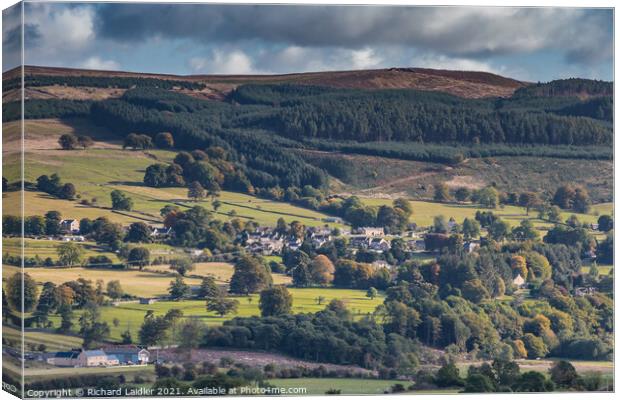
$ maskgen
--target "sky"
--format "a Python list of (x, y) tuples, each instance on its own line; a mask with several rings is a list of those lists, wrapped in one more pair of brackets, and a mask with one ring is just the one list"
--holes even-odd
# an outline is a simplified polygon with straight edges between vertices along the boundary
[[(421, 67), (442, 69), (486, 71), (531, 82), (573, 77), (613, 80), (613, 13), (611, 9), (467, 7), (215, 5), (211, 4), (25, 3), (25, 64), (34, 65), (177, 74), (263, 74), (400, 67)], [(19, 14), (15, 8), (3, 11), (3, 72), (19, 65)]]

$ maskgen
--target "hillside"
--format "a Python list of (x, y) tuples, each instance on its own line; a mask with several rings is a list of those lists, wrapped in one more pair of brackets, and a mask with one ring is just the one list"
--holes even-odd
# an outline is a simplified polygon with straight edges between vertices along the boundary
[[(527, 86), (527, 83), (485, 72), (454, 71), (419, 68), (396, 68), (369, 70), (319, 72), (276, 75), (189, 75), (185, 76), (117, 71), (104, 71), (64, 68), (26, 66), (25, 70), (26, 76), (43, 76), (66, 77), (76, 76), (95, 77), (148, 78), (191, 82), (204, 84), (206, 88), (199, 90), (178, 90), (196, 97), (221, 99), (238, 86), (249, 83), (296, 84), (325, 86), (337, 88), (360, 89), (412, 89), (443, 92), (466, 98), (509, 97), (516, 89)], [(64, 91), (48, 86), (35, 88), (29, 87), (25, 96), (32, 99), (60, 98), (73, 99), (100, 99), (104, 97), (118, 97), (125, 91), (119, 90), (112, 92), (99, 88), (86, 91)], [(18, 70), (12, 70), (3, 74), (4, 81), (14, 79), (18, 76)], [(3, 101), (11, 101), (16, 99), (16, 90), (3, 93)]]

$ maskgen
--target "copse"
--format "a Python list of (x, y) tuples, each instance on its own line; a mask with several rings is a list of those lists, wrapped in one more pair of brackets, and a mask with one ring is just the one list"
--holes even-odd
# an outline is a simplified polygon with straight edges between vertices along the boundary
[(195, 267), (191, 259), (186, 257), (182, 258), (173, 259), (170, 263), (170, 268), (178, 273), (182, 276), (185, 276), (188, 272), (193, 271)]
[(111, 197), (112, 207), (114, 210), (118, 210), (131, 211), (133, 208), (133, 202), (132, 198), (127, 195), (119, 190), (113, 190), (111, 193)]
[(129, 252), (127, 258), (127, 264), (130, 266), (137, 267), (141, 270), (150, 263), (150, 252), (147, 248), (141, 247), (133, 247)]
[(123, 149), (130, 148), (133, 150), (142, 149), (142, 150), (152, 148), (153, 146), (151, 137), (147, 135), (141, 134), (131, 133), (126, 136), (123, 145)]
[(263, 265), (261, 261), (255, 257), (244, 255), (235, 263), (233, 276), (231, 278), (229, 287), (230, 293), (247, 295), (257, 292), (272, 284), (272, 279), (271, 274), (267, 266)]
[(74, 150), (78, 145), (78, 140), (76, 136), (72, 134), (65, 134), (61, 135), (58, 141), (59, 144), (63, 150)]
[(174, 142), (173, 135), (169, 132), (159, 132), (155, 137), (155, 143), (159, 148), (166, 149), (173, 148), (174, 146)]
[(4, 291), (6, 300), (10, 308), (19, 313), (24, 312), (29, 312), (33, 310), (37, 303), (37, 299), (39, 291), (36, 281), (28, 274), (17, 272), (8, 279), (7, 280)]
[(260, 292), (260, 296), (259, 309), (260, 307), (262, 317), (287, 314), (291, 312), (293, 302), (293, 298), (285, 286), (279, 285), (264, 290)]
[(582, 186), (569, 184), (558, 187), (553, 197), (552, 203), (563, 209), (570, 210), (581, 213), (588, 213), (591, 202), (587, 190)]

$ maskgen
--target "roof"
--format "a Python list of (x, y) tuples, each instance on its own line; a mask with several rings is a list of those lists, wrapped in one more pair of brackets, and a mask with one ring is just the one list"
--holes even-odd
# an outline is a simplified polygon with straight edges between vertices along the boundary
[(70, 351), (68, 352), (57, 352), (53, 354), (53, 357), (56, 358), (72, 358), (76, 357), (79, 353), (80, 352)]
[(109, 354), (136, 354), (143, 350), (145, 350), (133, 345), (121, 345), (119, 346), (112, 346), (106, 347), (105, 346), (104, 351)]
[(87, 357), (106, 356), (106, 353), (102, 350), (87, 350), (83, 352)]

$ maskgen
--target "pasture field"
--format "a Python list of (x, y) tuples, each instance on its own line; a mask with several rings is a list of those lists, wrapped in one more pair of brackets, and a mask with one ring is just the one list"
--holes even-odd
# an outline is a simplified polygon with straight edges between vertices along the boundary
[[(413, 213), (410, 220), (416, 223), (420, 226), (432, 226), (434, 216), (442, 215), (449, 219), (452, 217), (460, 224), (466, 218), (474, 218), (477, 211), (491, 211), (513, 226), (518, 225), (523, 219), (530, 219), (539, 230), (554, 226), (552, 224), (537, 218), (537, 212), (531, 209), (528, 216), (525, 208), (518, 206), (506, 206), (495, 209), (483, 208), (477, 205), (473, 204), (440, 203), (436, 202), (412, 200)], [(574, 213), (581, 222), (595, 223), (598, 219), (597, 214), (603, 214), (612, 212), (613, 208), (611, 203), (604, 203), (595, 206), (589, 214), (585, 214), (566, 212), (561, 212), (561, 220), (564, 221), (569, 218)], [(391, 205), (393, 200), (385, 198), (371, 198), (359, 197), (366, 204), (372, 206)]]
[[(49, 281), (58, 285), (68, 281), (80, 278), (91, 280), (94, 284), (97, 280), (102, 279), (105, 286), (109, 280), (120, 280), (123, 290), (129, 294), (140, 297), (151, 297), (164, 296), (168, 295), (168, 289), (170, 282), (174, 280), (174, 275), (171, 273), (167, 274), (157, 273), (152, 271), (100, 269), (76, 267), (70, 268), (53, 267), (51, 268), (26, 268), (25, 271), (36, 281), (41, 284)], [(3, 265), (3, 279), (19, 271), (18, 267)], [(200, 285), (201, 280), (197, 278), (186, 278), (185, 281), (188, 285), (196, 286)]]
[[(83, 341), (82, 338), (66, 335), (44, 332), (30, 331), (26, 331), (24, 335), (25, 339), (25, 344), (27, 351), (30, 347), (30, 345), (38, 346), (42, 344), (46, 346), (46, 351), (57, 351), (69, 348), (77, 348), (81, 347)], [(20, 331), (7, 325), (3, 325), (3, 337), (9, 340), (13, 340), (16, 344), (21, 343), (21, 338), (22, 336)]]
[[(140, 208), (148, 212), (159, 212), (160, 204), (168, 204), (172, 203), (186, 207), (198, 205), (216, 213), (215, 218), (224, 220), (232, 218), (230, 214), (233, 210), (237, 218), (254, 221), (261, 225), (269, 225), (274, 226), (279, 218), (284, 218), (288, 223), (297, 220), (308, 226), (318, 226), (327, 225), (339, 228), (343, 225), (323, 222), (327, 215), (316, 211), (296, 206), (288, 203), (259, 198), (241, 193), (222, 191), (217, 199), (221, 204), (217, 211), (213, 210), (212, 200), (190, 201), (187, 197), (187, 188), (153, 188), (142, 185), (113, 185), (117, 189), (126, 192), (133, 197), (148, 199), (152, 203)], [(157, 210), (153, 209), (153, 204), (157, 204)]]
[[(224, 262), (204, 262), (195, 264), (195, 269), (187, 274), (188, 277), (192, 277), (196, 276), (201, 277), (212, 275), (219, 284), (228, 284), (234, 272), (234, 267), (232, 264)], [(291, 277), (281, 274), (272, 273), (272, 276), (274, 284), (288, 284), (292, 282)], [(165, 273), (170, 272), (168, 265), (157, 265), (145, 267), (146, 270)]]
[[(250, 296), (233, 296), (229, 297), (239, 301), (238, 313), (221, 317), (212, 312), (207, 312), (205, 300), (161, 301), (149, 305), (145, 305), (134, 302), (130, 303), (122, 303), (116, 306), (104, 306), (100, 308), (102, 320), (108, 323), (111, 329), (110, 340), (120, 340), (122, 331), (129, 330), (134, 338), (138, 338), (138, 332), (147, 311), (151, 310), (157, 315), (162, 315), (171, 309), (178, 309), (182, 311), (185, 318), (198, 318), (209, 326), (220, 325), (225, 321), (238, 317), (260, 316), (259, 295), (255, 294)], [(365, 291), (361, 290), (338, 289), (332, 288), (288, 288), (293, 297), (293, 306), (292, 313), (312, 313), (322, 310), (333, 299), (339, 299), (343, 301), (355, 316), (360, 317), (372, 313), (377, 306), (383, 303), (384, 298), (382, 294), (373, 299), (365, 297)], [(56, 327), (59, 321), (59, 316), (52, 316), (50, 319)], [(77, 326), (80, 311), (76, 311), (74, 325)], [(319, 306), (317, 300), (321, 295), (324, 299)], [(114, 325), (114, 319), (118, 320), (118, 325)], [(124, 288), (124, 280), (120, 280)]]
[[(515, 360), (519, 365), (521, 372), (536, 371), (547, 375), (549, 370), (552, 367), (554, 362), (561, 360), (567, 361), (571, 363), (579, 374), (598, 372), (602, 374), (604, 378), (613, 379), (613, 374), (614, 366), (612, 361), (589, 361), (568, 359), (548, 358), (547, 359), (533, 360), (525, 359)], [(478, 365), (482, 362), (463, 362), (457, 364), (460, 373), (462, 377), (467, 377), (467, 371), (470, 365)]]
[[(63, 219), (77, 219), (86, 218), (95, 219), (101, 217), (106, 217), (112, 222), (127, 225), (131, 223), (141, 221), (145, 222), (154, 221), (159, 222), (159, 216), (153, 216), (143, 215), (134, 211), (130, 212), (124, 211), (122, 213), (114, 211), (110, 208), (81, 205), (78, 201), (71, 201), (58, 199), (41, 192), (29, 191), (24, 191), (24, 212), (25, 216), (40, 215), (42, 216), (49, 211), (54, 210), (60, 212)], [(20, 192), (8, 192), (3, 195), (3, 202), (12, 206), (4, 208), (4, 214), (15, 215), (19, 215)], [(109, 201), (109, 192), (106, 198)]]
[[(187, 190), (183, 188), (167, 189), (157, 189), (144, 186), (142, 182), (146, 167), (157, 162), (168, 163), (177, 155), (175, 151), (153, 149), (145, 151), (123, 150), (118, 136), (113, 133), (96, 127), (82, 119), (27, 120), (25, 127), (26, 133), (25, 180), (34, 183), (39, 175), (57, 173), (64, 182), (72, 182), (81, 198), (91, 200), (95, 197), (97, 207), (81, 206), (78, 201), (69, 201), (56, 199), (43, 193), (29, 192), (25, 193), (26, 215), (41, 215), (50, 210), (59, 210), (65, 218), (94, 218), (107, 215), (112, 221), (126, 224), (143, 219), (160, 222), (159, 210), (166, 205), (178, 202), (201, 205), (212, 211), (211, 201), (188, 202)], [(296, 220), (311, 226), (323, 225), (324, 214), (282, 202), (276, 202), (238, 193), (222, 192), (219, 199), (223, 206), (216, 212), (219, 219), (230, 219), (229, 213), (233, 211), (242, 219), (255, 221), (262, 225), (275, 225), (278, 218), (283, 217), (289, 222)], [(84, 150), (65, 151), (60, 149), (57, 140), (62, 133), (90, 134), (95, 141), (94, 147)], [(18, 151), (21, 147), (18, 125), (9, 122), (9, 134), (5, 135), (5, 165), (18, 165)], [(122, 190), (131, 196), (134, 201), (134, 211), (121, 214), (111, 211), (110, 192), (116, 189)], [(5, 194), (5, 204), (15, 204), (14, 210), (19, 210), (19, 192)], [(4, 174), (10, 182), (18, 180), (20, 172), (17, 168), (6, 168)]]
[(408, 381), (394, 380), (368, 379), (340, 378), (291, 378), (287, 379), (273, 379), (267, 380), (272, 386), (283, 388), (305, 388), (307, 395), (325, 395), (326, 391), (333, 389), (340, 390), (342, 395), (349, 395), (360, 394), (375, 395), (382, 394), (390, 389), (390, 387), (396, 384), (401, 384), (406, 388), (412, 384)]
[[(24, 255), (27, 257), (33, 257), (37, 254), (41, 259), (50, 258), (55, 261), (58, 259), (57, 250), (58, 246), (66, 242), (51, 240), (39, 240), (24, 238)], [(103, 251), (95, 242), (74, 242), (84, 250), (84, 258), (86, 259), (91, 256), (104, 255), (108, 257), (114, 262), (119, 262), (118, 258), (115, 253)], [(3, 248), (3, 254), (8, 254), (14, 256), (21, 256), (21, 239), (17, 238), (3, 238), (2, 242)]]
[(24, 375), (26, 382), (32, 382), (43, 379), (45, 380), (49, 379), (65, 377), (73, 375), (98, 375), (107, 376), (112, 375), (117, 376), (121, 374), (125, 376), (128, 380), (132, 380), (134, 375), (145, 375), (154, 376), (154, 365), (149, 365), (139, 365), (127, 366), (105, 367), (73, 368), (67, 368), (48, 366), (43, 366), (31, 368), (27, 368)]

